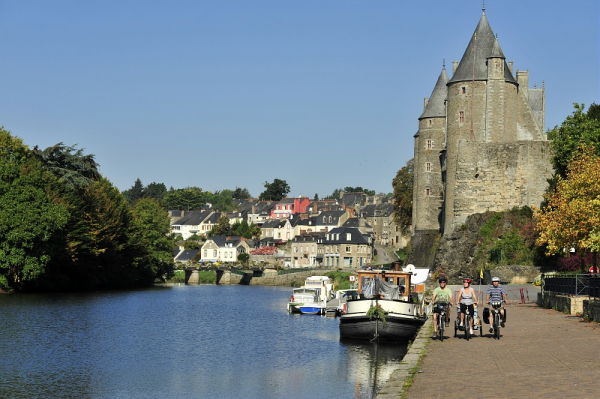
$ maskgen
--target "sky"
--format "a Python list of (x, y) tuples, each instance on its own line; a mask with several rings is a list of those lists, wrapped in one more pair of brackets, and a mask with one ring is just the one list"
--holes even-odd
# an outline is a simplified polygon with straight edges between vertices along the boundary
[[(453, 59), (460, 61), (482, 14), (482, 1), (318, 0), (216, 0), (212, 1), (152, 0), (0, 0), (0, 125), (31, 147), (45, 148), (61, 142), (95, 155), (102, 174), (121, 190), (130, 189), (139, 177), (143, 184), (164, 183), (167, 188), (199, 187), (212, 192), (225, 189), (247, 188), (254, 197), (264, 191), (264, 183), (284, 179), (291, 188), (290, 196), (329, 196), (337, 187), (358, 186), (384, 193), (391, 192), (394, 175), (413, 157), (414, 136), (425, 98), (430, 96), (444, 63), (451, 77)], [(545, 0), (486, 0), (485, 13), (508, 61), (514, 61), (514, 70), (529, 70), (529, 87), (546, 85), (546, 129), (559, 125), (573, 110), (573, 103), (599, 103), (600, 45), (600, 16), (598, 0), (549, 1)]]

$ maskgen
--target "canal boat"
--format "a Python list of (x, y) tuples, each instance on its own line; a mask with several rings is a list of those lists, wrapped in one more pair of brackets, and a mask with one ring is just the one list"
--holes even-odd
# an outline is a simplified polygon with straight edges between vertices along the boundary
[(330, 300), (333, 294), (333, 284), (330, 278), (326, 276), (311, 276), (306, 279), (303, 286), (299, 288), (293, 289), (292, 295), (287, 305), (288, 313), (319, 314), (325, 314), (327, 306), (327, 301)]
[(412, 340), (427, 318), (422, 300), (419, 295), (412, 290), (411, 285), (412, 272), (396, 270), (359, 270), (358, 275), (358, 285), (357, 294), (347, 297), (345, 313), (340, 316), (340, 339), (360, 339), (378, 341), (405, 341)]

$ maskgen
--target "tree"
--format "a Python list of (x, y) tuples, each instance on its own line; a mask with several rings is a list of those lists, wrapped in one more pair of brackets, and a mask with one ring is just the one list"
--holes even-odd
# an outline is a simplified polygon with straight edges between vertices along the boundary
[(371, 190), (363, 188), (360, 186), (354, 187), (348, 186), (343, 189), (344, 192), (355, 192), (359, 193), (362, 192), (369, 196), (372, 196), (376, 194), (377, 193), (373, 190)]
[(250, 255), (247, 253), (243, 252), (238, 255), (237, 260), (243, 263), (244, 264), (246, 264), (250, 258)]
[(56, 194), (62, 185), (54, 175), (44, 169), (42, 164), (17, 137), (14, 137), (7, 131), (0, 127), (0, 288), (7, 290), (20, 290), (29, 284), (34, 284), (44, 273), (54, 254), (63, 241), (63, 229), (68, 222), (69, 213), (61, 198)]
[(208, 237), (216, 236), (220, 236), (235, 235), (231, 228), (229, 220), (225, 214), (224, 214), (218, 219), (217, 223), (210, 232), (207, 233)]
[(570, 160), (575, 156), (583, 144), (595, 147), (596, 155), (600, 155), (600, 120), (595, 116), (598, 112), (598, 106), (594, 104), (590, 109), (587, 114), (584, 111), (585, 105), (574, 103), (574, 110), (573, 114), (567, 117), (560, 127), (556, 127), (548, 132), (548, 139), (552, 141), (553, 151), (554, 149), (553, 164), (556, 175), (565, 178)]
[(97, 180), (101, 177), (98, 169), (99, 165), (96, 162), (93, 154), (83, 155), (83, 149), (78, 149), (74, 146), (66, 146), (61, 142), (53, 146), (49, 147), (42, 151), (36, 147), (32, 150), (32, 154), (41, 161), (45, 169), (51, 172), (71, 188), (80, 189), (87, 187), (93, 180)]
[(556, 188), (546, 195), (547, 205), (541, 209), (534, 208), (534, 217), (537, 223), (536, 228), (540, 235), (537, 241), (537, 245), (546, 245), (546, 254), (550, 255), (559, 253), (564, 249), (575, 248), (578, 253), (598, 252), (600, 248), (600, 156), (595, 155), (595, 150), (589, 146), (578, 149), (567, 167), (566, 179), (559, 176)]
[(144, 190), (144, 197), (150, 198), (154, 198), (160, 200), (162, 200), (165, 195), (168, 192), (164, 183), (157, 183), (153, 182), (146, 186)]
[(207, 201), (206, 198), (208, 194), (204, 193), (200, 187), (189, 187), (182, 189), (170, 190), (163, 198), (166, 209), (191, 210), (201, 210)]
[(160, 203), (157, 199), (149, 198), (142, 198), (134, 203), (132, 210), (132, 220), (134, 227), (134, 232), (132, 235), (131, 243), (137, 248), (135, 265), (138, 269), (137, 278), (142, 282), (152, 283), (157, 278), (163, 279), (163, 277), (169, 278), (173, 275), (174, 261), (172, 253), (175, 245), (173, 237), (169, 236), (170, 230), (170, 219), (167, 211)]
[(414, 159), (412, 159), (407, 162), (405, 166), (398, 171), (392, 182), (393, 192), (393, 203), (396, 223), (401, 227), (402, 232), (406, 233), (411, 225), (412, 223), (413, 192), (414, 170)]
[(317, 193), (315, 193), (314, 198), (315, 201), (318, 201), (319, 199), (319, 197)]
[(144, 187), (140, 179), (138, 178), (130, 189), (126, 190), (122, 193), (123, 195), (128, 201), (131, 204), (140, 199), (144, 196)]
[(290, 187), (285, 180), (275, 179), (271, 184), (265, 181), (264, 186), (266, 190), (261, 193), (259, 197), (260, 200), (264, 200), (279, 201), (284, 198), (290, 191)]
[(248, 188), (243, 188), (236, 187), (234, 191), (233, 192), (233, 196), (232, 194), (233, 199), (246, 199), (251, 198), (251, 195), (247, 189)]

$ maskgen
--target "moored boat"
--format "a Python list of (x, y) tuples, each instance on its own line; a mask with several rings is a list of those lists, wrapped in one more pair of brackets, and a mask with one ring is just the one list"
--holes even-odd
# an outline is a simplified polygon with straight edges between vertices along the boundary
[(340, 338), (355, 339), (364, 339), (384, 341), (407, 341), (413, 339), (416, 334), (427, 318), (418, 295), (413, 295), (411, 287), (412, 272), (383, 270), (360, 270), (358, 274), (358, 289), (357, 294), (348, 297), (346, 303), (346, 312), (340, 316)]
[(293, 289), (292, 295), (287, 305), (288, 313), (319, 314), (325, 314), (328, 300), (331, 299), (332, 295), (333, 284), (330, 278), (326, 276), (311, 276), (306, 279), (304, 285), (299, 288)]

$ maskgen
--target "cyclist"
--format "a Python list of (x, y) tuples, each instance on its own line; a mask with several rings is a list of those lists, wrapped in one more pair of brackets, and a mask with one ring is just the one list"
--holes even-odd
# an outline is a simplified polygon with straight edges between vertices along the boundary
[[(493, 308), (490, 303), (497, 302), (503, 302), (508, 305), (507, 294), (503, 287), (499, 284), (500, 280), (499, 277), (492, 277), (492, 285), (488, 287), (487, 292), (486, 298), (486, 302), (489, 306), (490, 310), (488, 320), (490, 325), (489, 332), (492, 333), (494, 332), (493, 327)], [(501, 320), (501, 327), (505, 328), (506, 316), (504, 308), (500, 308)]]
[[(442, 275), (438, 280), (440, 286), (435, 288), (432, 295), (433, 310), (434, 312), (433, 318), (434, 332), (434, 336), (437, 336), (437, 321), (439, 310), (435, 304), (442, 302), (448, 303), (452, 306), (452, 299), (453, 297), (451, 289), (446, 286), (448, 281), (446, 277)], [(446, 326), (450, 325), (449, 324), (450, 318), (450, 307), (448, 306), (446, 310)]]
[(474, 313), (474, 305), (478, 301), (474, 290), (470, 287), (471, 279), (463, 279), (463, 286), (460, 291), (457, 300), (458, 303), (460, 303), (460, 326), (463, 327), (464, 325), (464, 319), (466, 310), (468, 309), (471, 316), (470, 323), (470, 334), (474, 336), (473, 327), (474, 321), (473, 317)]

